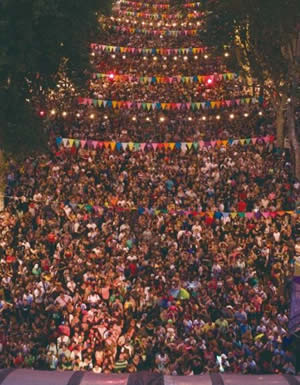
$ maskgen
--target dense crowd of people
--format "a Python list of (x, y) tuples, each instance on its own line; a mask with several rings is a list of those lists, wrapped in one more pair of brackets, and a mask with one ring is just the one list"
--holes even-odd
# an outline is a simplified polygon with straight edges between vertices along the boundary
[[(65, 118), (52, 118), (48, 153), (27, 158), (21, 166), (12, 161), (8, 166), (4, 209), (0, 214), (0, 367), (9, 367), (60, 370), (90, 370), (96, 373), (116, 373), (146, 370), (171, 375), (193, 375), (215, 372), (254, 374), (259, 373), (278, 373), (295, 374), (295, 358), (292, 353), (288, 325), (290, 286), (294, 268), (297, 217), (296, 204), (300, 190), (300, 183), (294, 178), (289, 151), (277, 149), (276, 141), (264, 141), (263, 137), (275, 134), (272, 111), (261, 106), (242, 106), (226, 110), (201, 112), (166, 111), (162, 112), (97, 110), (92, 106), (74, 106), (74, 111)], [(141, 85), (93, 79), (89, 92), (108, 98), (162, 98), (166, 100), (211, 92), (218, 96), (250, 93), (240, 80), (224, 81), (208, 89), (203, 85)], [(110, 61), (111, 55), (98, 52), (93, 58), (95, 71), (151, 75), (168, 72), (168, 76), (201, 73), (205, 60), (169, 60), (117, 55)], [(258, 139), (246, 145), (240, 143), (233, 146), (171, 149), (146, 147), (142, 150), (95, 149), (85, 145), (65, 144), (56, 138), (151, 142), (156, 141), (171, 142), (254, 137)], [(144, 35), (119, 35), (110, 33), (103, 40), (116, 45), (139, 44), (159, 47), (158, 41), (169, 46), (197, 46), (195, 37), (146, 40)], [(207, 74), (227, 70), (217, 66), (207, 69)]]

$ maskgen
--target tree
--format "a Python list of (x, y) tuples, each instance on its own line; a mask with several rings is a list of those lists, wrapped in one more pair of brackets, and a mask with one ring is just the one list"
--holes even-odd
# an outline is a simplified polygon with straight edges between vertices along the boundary
[(285, 135), (289, 138), (291, 147), (295, 160), (297, 177), (300, 178), (300, 162), (299, 135), (296, 131), (295, 118), (295, 106), (297, 102), (296, 88), (299, 82), (300, 62), (300, 33), (299, 26), (300, 6), (298, 0), (212, 0), (206, 2), (207, 20), (207, 27), (203, 37), (208, 45), (214, 45), (218, 50), (227, 46), (231, 48), (238, 65), (250, 85), (253, 79), (257, 79), (264, 93), (272, 104), (276, 115), (277, 145), (283, 148)]
[(42, 122), (38, 117), (34, 100), (38, 100), (47, 91), (55, 88), (61, 66), (64, 62), (64, 74), (77, 86), (83, 86), (87, 80), (87, 71), (90, 67), (90, 43), (99, 36), (100, 28), (98, 17), (98, 11), (109, 13), (111, 6), (110, 0), (13, 0), (1, 0), (0, 5), (0, 101), (1, 105), (0, 114), (0, 148), (5, 149), (22, 151), (39, 149), (42, 135)]

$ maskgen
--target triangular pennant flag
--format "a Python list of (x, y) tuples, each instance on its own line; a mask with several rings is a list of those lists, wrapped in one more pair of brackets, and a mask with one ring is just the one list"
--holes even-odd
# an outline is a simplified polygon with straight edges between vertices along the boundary
[(68, 145), (68, 139), (67, 138), (63, 138), (62, 140), (64, 148), (65, 147), (69, 146)]
[(59, 147), (62, 142), (62, 138), (60, 137), (57, 137), (56, 140), (57, 147), (58, 145)]
[(285, 215), (285, 211), (277, 211), (277, 215), (281, 216)]

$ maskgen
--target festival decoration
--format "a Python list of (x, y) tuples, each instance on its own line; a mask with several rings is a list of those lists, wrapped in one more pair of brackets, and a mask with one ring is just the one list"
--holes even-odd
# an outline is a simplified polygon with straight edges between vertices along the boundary
[[(75, 203), (70, 201), (64, 202), (54, 200), (47, 203), (52, 204), (57, 204), (63, 209), (69, 207), (73, 210), (84, 210), (95, 215), (103, 215), (105, 211), (122, 212), (128, 212), (135, 213), (139, 215), (144, 215), (155, 216), (163, 214), (187, 216), (192, 216), (202, 218), (205, 220), (209, 219), (213, 220), (220, 220), (224, 219), (231, 220), (242, 219), (257, 220), (270, 218), (274, 219), (286, 215), (296, 216), (300, 214), (300, 210), (288, 210), (266, 211), (255, 210), (251, 212), (243, 212), (233, 211), (229, 212), (217, 211), (201, 211), (193, 209), (181, 209), (172, 204), (165, 208), (159, 207), (153, 207), (127, 206), (123, 207), (118, 204), (118, 199), (113, 202), (106, 202), (103, 206), (95, 205), (92, 201), (88, 203)], [(35, 203), (38, 205), (43, 202), (29, 198), (5, 195), (1, 198), (7, 198), (16, 201), (20, 200)], [(86, 218), (87, 221), (90, 218)], [(207, 222), (211, 223), (212, 221)]]
[(183, 6), (186, 8), (191, 8), (200, 7), (201, 5), (201, 3), (199, 2), (191, 2), (189, 3), (185, 3)]
[(126, 47), (116, 46), (91, 43), (91, 49), (96, 51), (100, 51), (110, 53), (123, 53), (121, 54), (128, 53), (132, 54), (155, 55), (179, 55), (198, 54), (202, 54), (206, 52), (206, 47), (190, 47), (184, 48), (186, 47), (180, 48), (148, 48)]
[(93, 75), (93, 79), (105, 79), (118, 82), (139, 82), (143, 84), (151, 84), (149, 83), (158, 84), (187, 83), (206, 83), (211, 84), (215, 81), (232, 80), (238, 79), (239, 75), (238, 73), (231, 73), (227, 73), (217, 74), (203, 75), (183, 76), (179, 75), (171, 76), (163, 76), (159, 75), (149, 76), (142, 76), (123, 74), (116, 74), (110, 73), (106, 74), (102, 73), (97, 73)]
[(226, 108), (243, 105), (258, 104), (263, 102), (263, 97), (255, 98), (257, 97), (246, 97), (244, 98), (225, 100), (208, 101), (196, 102), (173, 102), (169, 103), (163, 102), (150, 102), (128, 101), (106, 100), (86, 98), (78, 98), (78, 103), (82, 105), (92, 105), (96, 107), (114, 109), (135, 109), (147, 111), (162, 110), (194, 111), (199, 110)]
[[(118, 13), (123, 15), (126, 16), (131, 16), (137, 18), (161, 19), (166, 20), (172, 20), (179, 19), (182, 15), (179, 13), (172, 14), (162, 13), (157, 13), (139, 12), (135, 11), (119, 10)], [(194, 12), (185, 14), (184, 16), (185, 18), (192, 19), (198, 18), (203, 16), (204, 14), (203, 12), (195, 11)]]
[(148, 8), (161, 9), (168, 9), (170, 8), (170, 4), (166, 3), (150, 3), (134, 1), (125, 0), (121, 0), (120, 3), (121, 5), (130, 6), (136, 8), (144, 7)]
[(152, 29), (137, 28), (125, 26), (120, 26), (105, 24), (101, 24), (101, 26), (105, 29), (112, 30), (118, 32), (134, 34), (138, 33), (143, 34), (149, 35), (166, 36), (171, 36), (176, 37), (181, 35), (186, 36), (195, 36), (202, 31), (197, 29), (179, 30), (174, 30), (162, 29), (158, 30)]
[(185, 142), (172, 142), (150, 143), (122, 142), (107, 141), (85, 140), (58, 137), (56, 139), (56, 143), (59, 148), (61, 145), (65, 148), (85, 148), (95, 150), (126, 151), (145, 151), (152, 150), (157, 151), (161, 150), (168, 151), (180, 151), (184, 152), (193, 150), (196, 151), (206, 150), (210, 148), (225, 148), (237, 145), (243, 146), (254, 145), (261, 145), (272, 144), (275, 140), (275, 136), (269, 135), (264, 137), (260, 137), (236, 139), (217, 140), (207, 141)]
[[(170, 8), (170, 4), (166, 3), (152, 3), (154, 4), (143, 2), (133, 1), (125, 0), (121, 0), (120, 3), (121, 5), (130, 6), (134, 8), (139, 8), (144, 7), (158, 9), (168, 9)], [(189, 2), (191, 3), (187, 3), (183, 4), (183, 7), (188, 8), (196, 8), (201, 6), (201, 2)]]

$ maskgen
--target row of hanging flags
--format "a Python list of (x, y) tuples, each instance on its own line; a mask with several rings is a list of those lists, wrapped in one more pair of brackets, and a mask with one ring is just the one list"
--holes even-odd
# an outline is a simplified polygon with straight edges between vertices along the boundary
[[(118, 199), (114, 198), (110, 203), (106, 202), (103, 206), (96, 205), (92, 202), (86, 203), (76, 203), (68, 201), (67, 202), (51, 201), (50, 204), (59, 204), (63, 208), (67, 206), (72, 208), (74, 210), (78, 209), (82, 210), (83, 209), (90, 213), (92, 212), (97, 215), (103, 215), (104, 211), (125, 212), (135, 212), (139, 215), (149, 215), (156, 216), (162, 214), (178, 215), (191, 216), (189, 215), (205, 218), (217, 219), (228, 218), (234, 219), (243, 218), (258, 220), (261, 219), (281, 217), (287, 215), (295, 216), (300, 214), (300, 210), (291, 210), (263, 211), (257, 210), (250, 212), (243, 212), (233, 211), (229, 212), (217, 211), (202, 211), (187, 209), (182, 209), (176, 208), (176, 206), (171, 204), (166, 208), (161, 208), (132, 206), (122, 207), (118, 205)], [(8, 196), (5, 195), (0, 197), (17, 201), (21, 200), (24, 202), (24, 197)], [(28, 198), (25, 201), (40, 204), (41, 201)]]
[(162, 102), (147, 102), (127, 101), (107, 100), (87, 98), (79, 97), (77, 102), (81, 105), (85, 105), (111, 109), (135, 109), (147, 111), (173, 110), (182, 111), (191, 111), (212, 109), (216, 109), (233, 107), (243, 105), (248, 105), (263, 104), (263, 97), (248, 97), (236, 99), (211, 101), (193, 102), (168, 103)]
[[(180, 18), (182, 15), (179, 13), (172, 14), (162, 13), (155, 13), (141, 12), (135, 11), (119, 10), (118, 13), (123, 15), (126, 16), (130, 16), (140, 18), (161, 19), (166, 19), (164, 20), (172, 19), (172, 20)], [(185, 18), (192, 19), (201, 17), (205, 14), (203, 12), (195, 11), (194, 12), (185, 14), (184, 16)]]
[[(120, 3), (121, 5), (130, 6), (134, 8), (139, 8), (144, 7), (156, 9), (168, 9), (171, 7), (170, 4), (162, 3), (150, 3), (135, 1), (125, 0), (121, 0)], [(201, 3), (199, 2), (191, 2), (183, 4), (183, 7), (188, 8), (196, 8), (201, 6)]]
[(143, 34), (149, 35), (164, 36), (171, 36), (176, 37), (181, 35), (184, 36), (195, 36), (202, 31), (198, 29), (171, 30), (165, 29), (153, 30), (155, 29), (148, 29), (125, 26), (122, 26), (107, 24), (104, 23), (100, 25), (104, 28), (102, 29), (110, 30), (118, 32), (134, 34), (138, 33)]
[(276, 137), (272, 135), (269, 135), (262, 137), (239, 139), (216, 140), (191, 142), (172, 142), (150, 143), (122, 142), (107, 141), (85, 140), (57, 137), (56, 139), (56, 143), (59, 148), (61, 145), (65, 148), (73, 148), (71, 147), (99, 150), (103, 149), (113, 151), (117, 150), (120, 151), (145, 151), (152, 150), (156, 151), (163, 150), (180, 151), (184, 152), (192, 150), (198, 151), (199, 150), (211, 148), (224, 148), (237, 145), (247, 146), (250, 145), (265, 145), (274, 143)]
[(107, 73), (109, 74), (101, 73), (97, 73), (93, 74), (93, 79), (103, 79), (120, 82), (139, 82), (143, 84), (151, 84), (149, 83), (158, 84), (186, 83), (212, 83), (218, 81), (234, 80), (239, 77), (239, 73), (231, 73), (227, 72), (227, 73), (218, 74), (202, 75), (184, 76), (180, 75), (172, 76), (163, 76), (159, 75), (149, 76), (142, 76), (125, 74), (121, 74)]
[(170, 48), (148, 48), (128, 47), (116, 46), (99, 44), (95, 43), (91, 43), (91, 49), (97, 51), (105, 52), (110, 53), (128, 53), (132, 54), (155, 55), (166, 55), (164, 56), (173, 55), (178, 55), (199, 54), (204, 54), (208, 48), (204, 47)]

